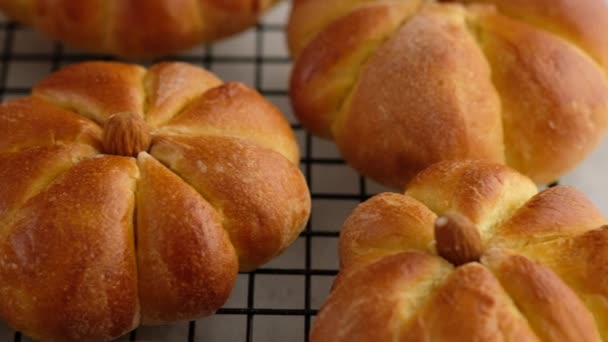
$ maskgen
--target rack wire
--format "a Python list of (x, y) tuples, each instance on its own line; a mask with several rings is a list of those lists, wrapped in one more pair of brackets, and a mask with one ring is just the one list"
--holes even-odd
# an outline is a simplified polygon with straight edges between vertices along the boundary
[[(370, 197), (369, 188), (376, 188), (378, 193), (382, 188), (358, 175), (348, 168), (331, 145), (306, 133), (290, 112), (287, 96), (286, 80), (291, 65), (285, 49), (284, 27), (288, 4), (281, 4), (251, 30), (242, 34), (232, 43), (201, 46), (181, 55), (169, 57), (162, 60), (178, 60), (200, 65), (220, 75), (223, 79), (247, 82), (273, 102), (286, 114), (297, 137), (301, 150), (301, 168), (311, 189), (314, 210), (310, 221), (292, 248), (277, 260), (253, 272), (239, 274), (232, 298), (213, 318), (206, 318), (182, 324), (152, 329), (140, 328), (119, 339), (123, 341), (208, 341), (284, 341), (308, 341), (310, 326), (337, 272), (337, 239), (342, 221), (358, 203)], [(0, 19), (0, 98), (7, 100), (29, 94), (35, 82), (66, 64), (89, 60), (116, 60), (110, 56), (83, 53), (46, 40), (31, 30), (16, 23)], [(16, 342), (29, 340), (18, 332), (13, 332), (12, 339)], [(224, 328), (211, 330), (216, 334), (209, 334), (207, 320)], [(285, 291), (279, 278), (291, 278), (286, 286), (292, 288)], [(271, 299), (259, 297), (261, 292)], [(241, 331), (234, 334), (226, 329)], [(228, 318), (228, 323), (221, 323), (224, 318)], [(285, 317), (294, 319), (282, 322)]]

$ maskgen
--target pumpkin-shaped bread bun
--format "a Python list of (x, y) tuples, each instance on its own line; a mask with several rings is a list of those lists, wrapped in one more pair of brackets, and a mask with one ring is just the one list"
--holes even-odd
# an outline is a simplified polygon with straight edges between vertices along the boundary
[(236, 33), (253, 25), (259, 16), (278, 0), (91, 0), (0, 0), (0, 10), (10, 18), (31, 26), (47, 34), (51, 37), (85, 50), (132, 57), (150, 57), (169, 54), (189, 48), (199, 43), (213, 41)]
[(599, 341), (608, 339), (608, 230), (607, 221), (584, 195), (567, 186), (558, 186), (538, 193), (532, 181), (507, 167), (485, 162), (442, 162), (432, 166), (414, 178), (405, 194), (381, 194), (360, 205), (347, 220), (340, 236), (340, 272), (329, 298), (315, 319), (311, 341), (563, 341)]
[(308, 218), (310, 207), (309, 191), (298, 166), (298, 150), (292, 131), (278, 110), (255, 91), (240, 83), (225, 83), (203, 69), (182, 63), (162, 63), (147, 69), (131, 64), (92, 62), (68, 66), (38, 83), (30, 96), (0, 105), (0, 319), (35, 339), (54, 341), (76, 341), (109, 340), (144, 324), (157, 324), (212, 314), (227, 300), (239, 271), (252, 270), (281, 253), (298, 236)]
[(290, 89), (293, 106), (301, 122), (315, 134), (335, 140), (345, 159), (360, 172), (390, 186), (402, 187), (418, 172), (436, 162), (455, 159), (484, 159), (507, 164), (540, 184), (553, 181), (571, 169), (598, 145), (608, 125), (608, 3), (604, 0), (465, 0), (459, 1), (405, 0), (295, 0), (288, 29), (291, 54), (295, 60)]

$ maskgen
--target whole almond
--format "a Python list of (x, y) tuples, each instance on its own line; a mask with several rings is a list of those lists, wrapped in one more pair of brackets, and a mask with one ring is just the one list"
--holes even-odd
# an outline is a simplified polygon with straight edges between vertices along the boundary
[(110, 154), (126, 156), (136, 156), (139, 152), (148, 150), (151, 141), (150, 128), (142, 118), (136, 114), (128, 112), (123, 112), (112, 115), (104, 124), (103, 143), (103, 148), (105, 153)]
[(479, 260), (482, 254), (482, 244), (479, 232), (476, 226), (464, 215), (454, 212), (448, 212), (436, 220), (434, 232), (435, 232), (436, 247), (438, 254), (454, 265), (457, 266)]

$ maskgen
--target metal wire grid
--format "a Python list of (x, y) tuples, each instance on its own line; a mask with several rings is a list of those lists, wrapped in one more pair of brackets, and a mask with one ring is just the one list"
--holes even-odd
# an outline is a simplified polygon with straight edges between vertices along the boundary
[[(327, 171), (335, 167), (346, 167), (343, 160), (334, 152), (324, 153), (317, 157), (313, 151), (313, 145), (324, 147), (329, 145), (306, 133), (291, 115), (290, 120), (298, 138), (301, 149), (301, 167), (312, 190), (313, 207), (325, 207), (328, 215), (335, 216), (333, 227), (326, 227), (321, 220), (315, 220), (315, 209), (308, 225), (297, 240), (304, 240), (304, 249), (291, 258), (304, 258), (304, 267), (272, 267), (272, 263), (267, 266), (250, 273), (241, 273), (238, 280), (246, 282), (246, 304), (239, 307), (226, 307), (219, 310), (216, 315), (232, 315), (245, 317), (245, 340), (250, 342), (254, 341), (255, 317), (262, 316), (291, 316), (303, 318), (303, 326), (289, 336), (289, 341), (299, 340), (308, 341), (311, 322), (318, 309), (312, 306), (313, 288), (322, 288), (316, 296), (324, 298), (329, 284), (337, 273), (337, 261), (332, 261), (330, 267), (315, 267), (319, 262), (313, 262), (313, 241), (332, 239), (322, 258), (335, 252), (335, 247), (342, 218), (358, 203), (370, 197), (368, 180), (347, 169), (345, 178), (343, 172)], [(253, 30), (254, 34), (253, 56), (221, 56), (215, 53), (215, 46), (209, 44), (190, 53), (163, 59), (179, 60), (201, 65), (215, 72), (214, 65), (223, 64), (235, 66), (239, 64), (253, 64), (254, 74), (250, 83), (264, 95), (287, 112), (287, 93), (285, 81), (279, 88), (265, 86), (263, 68), (275, 66), (289, 69), (291, 60), (286, 56), (269, 56), (263, 52), (270, 44), (281, 44), (285, 42), (271, 41), (263, 38), (269, 34), (276, 38), (284, 33), (284, 18), (283, 21), (265, 22), (258, 23)], [(2, 47), (0, 70), (0, 97), (4, 100), (27, 95), (31, 90), (31, 85), (11, 84), (9, 78), (14, 79), (9, 69), (17, 63), (24, 63), (23, 71), (27, 71), (29, 65), (44, 63), (49, 65), (48, 72), (36, 76), (40, 78), (66, 64), (92, 59), (103, 60), (115, 60), (109, 55), (91, 55), (79, 52), (74, 53), (59, 43), (52, 43), (49, 52), (22, 52), (15, 48), (19, 40), (18, 35), (27, 29), (14, 22), (5, 21), (0, 23), (0, 43)], [(297, 308), (267, 307), (256, 306), (256, 277), (267, 276), (304, 276), (304, 304)], [(320, 178), (328, 174), (333, 174), (324, 184), (334, 183), (337, 181), (354, 183), (348, 192), (338, 190), (327, 192), (316, 189), (327, 187), (317, 185), (313, 175)], [(201, 340), (197, 337), (197, 326), (199, 321), (189, 321), (185, 337), (187, 341)], [(119, 340), (137, 341), (141, 339), (137, 329)], [(339, 215), (327, 204), (342, 202)], [(16, 331), (12, 339), (17, 342), (29, 340)], [(325, 278), (322, 286), (313, 286), (312, 280), (318, 277)], [(266, 332), (265, 337), (256, 340), (267, 340), (268, 336), (272, 336), (272, 332)], [(378, 193), (382, 188), (372, 183), (371, 187), (376, 187)], [(210, 339), (225, 340), (221, 335)], [(328, 259), (336, 259), (332, 254)]]

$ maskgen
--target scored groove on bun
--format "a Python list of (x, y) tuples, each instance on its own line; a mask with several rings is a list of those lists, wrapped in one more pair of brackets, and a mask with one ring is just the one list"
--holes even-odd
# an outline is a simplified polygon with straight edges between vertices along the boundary
[(335, 140), (346, 161), (362, 173), (390, 186), (402, 187), (418, 172), (435, 162), (452, 159), (485, 159), (506, 164), (529, 176), (537, 183), (551, 182), (571, 169), (596, 147), (608, 127), (608, 25), (608, 6), (603, 0), (479, 0), (460, 1), (388, 0), (296, 0), (292, 9), (288, 30), (290, 51), (295, 62), (290, 83), (290, 95), (295, 112), (304, 125), (315, 134)]
[(212, 314), (227, 300), (239, 271), (251, 271), (279, 254), (296, 239), (308, 219), (311, 202), (306, 182), (298, 167), (299, 152), (292, 130), (278, 109), (249, 87), (239, 83), (225, 83), (205, 70), (183, 63), (160, 63), (147, 70), (139, 66), (112, 62), (89, 62), (65, 67), (38, 83), (32, 95), (0, 105), (0, 299), (0, 317), (14, 328), (40, 340), (110, 340), (142, 324), (158, 324)]
[(340, 270), (329, 296), (316, 319), (311, 332), (311, 341), (437, 340), (442, 341), (504, 340), (509, 341), (599, 341), (608, 338), (608, 220), (581, 194), (571, 187), (559, 186), (537, 193), (531, 181), (507, 167), (483, 161), (445, 161), (427, 168), (413, 180), (405, 194), (386, 193), (378, 195), (359, 205), (345, 222), (339, 242)]

